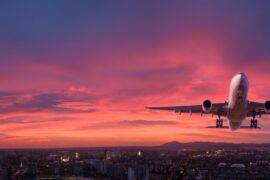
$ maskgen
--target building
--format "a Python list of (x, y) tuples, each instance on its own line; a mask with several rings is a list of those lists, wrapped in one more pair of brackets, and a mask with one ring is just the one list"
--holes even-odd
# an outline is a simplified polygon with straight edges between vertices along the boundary
[(149, 168), (146, 166), (140, 166), (136, 167), (129, 167), (128, 170), (128, 180), (148, 180), (149, 178)]

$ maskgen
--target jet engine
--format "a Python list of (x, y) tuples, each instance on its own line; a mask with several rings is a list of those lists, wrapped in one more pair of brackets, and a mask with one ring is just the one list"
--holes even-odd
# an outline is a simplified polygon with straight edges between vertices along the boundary
[(270, 101), (266, 101), (264, 105), (265, 112), (270, 113)]
[[(203, 112), (207, 112), (206, 113), (210, 112), (212, 108), (212, 104), (210, 100), (205, 100), (204, 102), (203, 100), (202, 107)], [(270, 109), (270, 101), (269, 103), (269, 111)]]

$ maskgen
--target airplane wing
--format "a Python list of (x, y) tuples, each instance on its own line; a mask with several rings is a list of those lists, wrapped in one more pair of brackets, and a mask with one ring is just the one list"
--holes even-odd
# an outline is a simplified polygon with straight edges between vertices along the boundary
[[(192, 105), (188, 106), (170, 106), (152, 107), (146, 107), (147, 109), (156, 110), (160, 110), (175, 111), (177, 113), (204, 113), (202, 109), (202, 105)], [(210, 112), (206, 113), (207, 114), (220, 114), (222, 116), (226, 116), (227, 108), (227, 103), (225, 102), (223, 103), (214, 103), (212, 104), (212, 108)]]
[(259, 115), (270, 114), (270, 112), (266, 112), (265, 109), (265, 103), (262, 103), (249, 101), (248, 104), (248, 109), (247, 116), (250, 117), (254, 115), (255, 112), (255, 115)]

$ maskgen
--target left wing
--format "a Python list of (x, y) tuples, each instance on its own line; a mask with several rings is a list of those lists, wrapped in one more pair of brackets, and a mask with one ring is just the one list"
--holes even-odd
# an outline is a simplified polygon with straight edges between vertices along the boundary
[[(188, 106), (174, 106), (156, 107), (145, 107), (148, 109), (156, 110), (160, 110), (175, 111), (177, 113), (205, 113), (202, 109), (202, 105), (192, 105)], [(227, 102), (223, 102), (225, 103), (214, 103), (213, 102), (212, 107), (210, 112), (207, 112), (207, 114), (220, 114), (222, 116), (226, 116), (227, 112)]]

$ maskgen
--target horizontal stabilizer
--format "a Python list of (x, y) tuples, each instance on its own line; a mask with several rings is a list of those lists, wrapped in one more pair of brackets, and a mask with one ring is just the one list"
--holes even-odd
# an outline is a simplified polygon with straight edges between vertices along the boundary
[[(222, 129), (227, 128), (227, 129), (230, 127), (226, 126), (220, 127), (212, 126), (208, 126), (205, 128), (209, 128)], [(241, 129), (262, 129), (260, 128), (262, 127), (252, 128), (249, 126), (240, 126)]]

